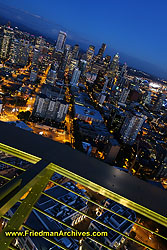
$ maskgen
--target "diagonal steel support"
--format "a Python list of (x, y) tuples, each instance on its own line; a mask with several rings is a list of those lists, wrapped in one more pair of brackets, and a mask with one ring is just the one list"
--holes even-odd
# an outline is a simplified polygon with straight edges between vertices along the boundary
[(28, 195), (21, 204), (12, 217), (5, 228), (3, 230), (0, 235), (0, 243), (1, 249), (6, 250), (7, 250), (9, 246), (15, 237), (6, 237), (5, 233), (11, 231), (17, 231), (21, 229), (22, 225), (26, 220), (30, 214), (33, 208), (33, 207), (41, 195), (42, 190), (43, 191), (54, 172), (52, 170), (45, 168), (47, 169), (42, 170), (39, 175), (35, 178), (36, 180), (35, 184), (33, 185), (31, 190)]
[[(32, 186), (38, 182), (38, 176), (41, 172), (44, 169), (49, 167), (49, 162), (44, 160), (42, 160), (40, 161), (34, 165), (28, 170), (17, 177), (13, 179), (2, 187), (0, 189), (0, 216), (4, 215), (22, 196), (32, 188)], [(53, 174), (53, 169), (52, 172)]]

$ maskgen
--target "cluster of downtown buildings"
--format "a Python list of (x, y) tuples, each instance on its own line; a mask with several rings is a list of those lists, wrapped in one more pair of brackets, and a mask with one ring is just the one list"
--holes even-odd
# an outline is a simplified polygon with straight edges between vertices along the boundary
[[(81, 53), (78, 44), (73, 46), (66, 44), (67, 33), (60, 31), (55, 45), (48, 42), (42, 37), (36, 37), (5, 24), (0, 30), (0, 59), (4, 66), (1, 72), (6, 78), (8, 73), (12, 74), (16, 72), (18, 68), (29, 68), (29, 79), (24, 82), (24, 88), (29, 88), (29, 95), (38, 82), (42, 90), (35, 96), (35, 101), (31, 115), (43, 124), (47, 121), (61, 123), (65, 121), (68, 112), (73, 123), (75, 142), (75, 148), (121, 169), (135, 173), (140, 177), (161, 182), (167, 178), (167, 151), (165, 143), (167, 117), (166, 112), (166, 88), (160, 84), (154, 84), (145, 79), (148, 77), (132, 77), (128, 72), (127, 64), (120, 65), (118, 52), (112, 59), (109, 55), (104, 56), (106, 46), (104, 42), (96, 55), (95, 46), (90, 45), (85, 53)], [(41, 197), (38, 203), (38, 207), (48, 213), (73, 226), (83, 221), (85, 217), (64, 207), (52, 200)], [(89, 209), (87, 202), (69, 192), (62, 193), (62, 189), (53, 187), (46, 191), (53, 196), (74, 205), (77, 209), (86, 213)], [(133, 224), (107, 211), (99, 210), (97, 214), (99, 220), (103, 222), (107, 220), (110, 225), (124, 233), (129, 233)], [(40, 230), (40, 226), (50, 231), (65, 230), (64, 228), (34, 210), (26, 223), (31, 226), (36, 221), (36, 230)], [(135, 222), (136, 216), (134, 212), (110, 200), (105, 200), (103, 205)], [(101, 240), (111, 247), (118, 248), (124, 239), (111, 230), (107, 237)], [(39, 245), (46, 244), (29, 238), (25, 239), (18, 239), (15, 245), (27, 247), (26, 249), (38, 249)], [(78, 249), (79, 242), (73, 239), (64, 238), (57, 239), (69, 249)], [(83, 241), (84, 246), (88, 249), (101, 249), (99, 245), (88, 241)], [(89, 230), (106, 231), (103, 227), (98, 227), (97, 223), (90, 221)], [(77, 193), (83, 192), (73, 183), (67, 181), (64, 185), (69, 187)], [(19, 91), (22, 91), (23, 87), (20, 79)], [(57, 249), (48, 245), (49, 249)]]

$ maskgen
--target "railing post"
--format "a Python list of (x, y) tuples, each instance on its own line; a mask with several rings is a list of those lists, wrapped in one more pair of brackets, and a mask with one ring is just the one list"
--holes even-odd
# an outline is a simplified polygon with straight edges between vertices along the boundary
[(38, 200), (41, 195), (41, 193), (44, 189), (48, 183), (49, 180), (53, 174), (53, 171), (49, 169), (45, 168), (47, 169), (42, 170), (40, 174), (36, 177), (36, 183), (33, 185), (31, 190), (27, 196), (22, 202), (10, 220), (7, 225), (3, 230), (0, 235), (0, 243), (1, 249), (6, 250), (7, 250), (13, 239), (17, 237), (18, 236), (15, 236), (7, 237), (5, 233), (8, 232), (13, 231), (11, 232), (16, 232), (21, 229), (22, 225), (26, 220), (30, 214), (33, 208), (33, 207)]

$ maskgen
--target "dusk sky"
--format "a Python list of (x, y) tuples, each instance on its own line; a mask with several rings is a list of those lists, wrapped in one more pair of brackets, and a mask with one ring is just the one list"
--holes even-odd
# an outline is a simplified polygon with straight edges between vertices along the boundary
[[(27, 1), (19, 0), (6, 0), (5, 4), (9, 5), (15, 8), (23, 10), (42, 17), (50, 21), (57, 23), (74, 32), (79, 34), (82, 37), (91, 41), (91, 43), (100, 44), (104, 41), (107, 45), (107, 46), (131, 56), (153, 64), (159, 68), (167, 75), (167, 19), (166, 15), (167, 7), (167, 0), (161, 0), (158, 1), (144, 0), (137, 1), (133, 0), (86, 0), (82, 1), (72, 0), (66, 0), (62, 1), (58, 0), (31, 0)], [(4, 1), (0, 0), (0, 2), (4, 3)]]

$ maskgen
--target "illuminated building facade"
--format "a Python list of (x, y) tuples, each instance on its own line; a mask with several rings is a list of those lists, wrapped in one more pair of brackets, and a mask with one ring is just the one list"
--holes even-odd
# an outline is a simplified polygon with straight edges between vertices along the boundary
[(33, 82), (35, 82), (37, 78), (38, 70), (37, 68), (32, 68), (34, 69), (31, 69), (30, 77), (30, 81)]
[(95, 49), (96, 48), (92, 45), (91, 44), (87, 50), (86, 55), (87, 66), (86, 64), (86, 71), (89, 71), (91, 68), (92, 63), (94, 55)]
[(97, 55), (95, 59), (97, 61), (101, 61), (103, 57), (104, 51), (105, 53), (106, 46), (107, 45), (103, 43), (100, 49), (99, 50)]
[(119, 99), (120, 104), (121, 103), (125, 103), (129, 94), (130, 90), (125, 88), (124, 88)]
[(73, 73), (70, 84), (72, 85), (76, 85), (77, 84), (80, 77), (81, 71), (77, 68), (75, 68), (73, 72)]
[(29, 57), (30, 48), (29, 41), (23, 39), (19, 40), (15, 39), (14, 40), (11, 46), (10, 53), (10, 59), (12, 63), (22, 66), (25, 66), (27, 64)]
[(2, 37), (0, 52), (0, 58), (5, 59), (7, 59), (9, 54), (10, 48), (14, 33), (12, 29), (10, 28), (4, 28)]
[(78, 59), (79, 51), (79, 45), (77, 44), (75, 45), (74, 46), (72, 52), (72, 58), (74, 59)]
[(66, 43), (64, 53), (61, 64), (61, 69), (64, 70), (65, 70), (67, 66), (68, 66), (70, 62), (72, 57), (71, 46), (67, 44)]
[(162, 107), (163, 103), (166, 98), (166, 94), (162, 93), (161, 92), (158, 96), (158, 97), (153, 109), (155, 110), (153, 111), (159, 111)]
[(35, 48), (39, 50), (42, 50), (44, 46), (46, 43), (45, 39), (41, 36), (39, 37), (37, 37), (35, 43)]
[(42, 117), (40, 118), (55, 120), (59, 122), (64, 121), (66, 115), (68, 110), (68, 104), (62, 100), (57, 100), (48, 98), (46, 95), (42, 94), (38, 95), (37, 96), (35, 102), (33, 111), (33, 115), (37, 117)]
[(136, 112), (136, 114), (134, 115), (130, 113), (131, 114), (128, 114), (126, 119), (125, 120), (120, 132), (122, 136), (122, 138), (125, 144), (126, 143), (131, 145), (135, 142), (137, 135), (141, 129), (142, 126), (147, 117), (141, 114)]
[(106, 57), (105, 55), (104, 62), (104, 66), (106, 69), (107, 70), (109, 68), (110, 64), (111, 56), (107, 55)]
[(72, 74), (74, 69), (77, 67), (78, 67), (79, 61), (80, 60), (75, 59), (71, 59), (69, 67), (69, 73)]
[(127, 73), (127, 64), (125, 62), (124, 65), (122, 67), (120, 74), (121, 77), (126, 77)]
[(38, 67), (39, 63), (40, 54), (41, 54), (39, 50), (35, 49), (34, 48), (32, 62), (31, 66), (32, 68), (37, 67)]
[(56, 63), (54, 64), (52, 64), (47, 76), (46, 81), (47, 84), (54, 85), (56, 80), (58, 68), (58, 64)]
[(87, 61), (86, 61), (82, 59), (80, 59), (79, 64), (79, 70), (81, 71), (81, 75), (82, 74), (85, 72), (87, 64)]
[(119, 69), (119, 54), (117, 53), (113, 58), (113, 59), (110, 66), (110, 75), (113, 79), (117, 74)]
[(64, 51), (64, 48), (67, 35), (65, 32), (61, 31), (60, 30), (58, 37), (55, 48), (57, 51)]

